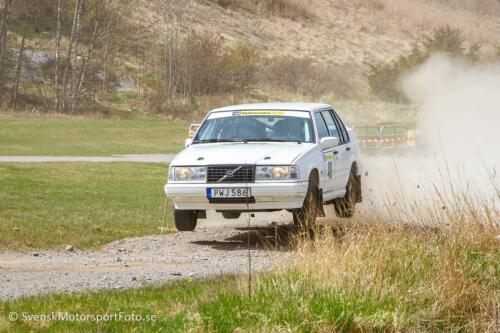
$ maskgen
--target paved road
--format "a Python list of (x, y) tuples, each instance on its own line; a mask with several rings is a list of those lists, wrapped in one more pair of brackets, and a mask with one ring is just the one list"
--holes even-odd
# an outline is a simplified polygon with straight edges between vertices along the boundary
[(123, 155), (101, 156), (0, 156), (0, 163), (35, 163), (58, 162), (85, 162), (98, 163), (121, 162), (155, 163), (169, 163), (175, 156), (175, 154), (137, 154), (133, 155)]

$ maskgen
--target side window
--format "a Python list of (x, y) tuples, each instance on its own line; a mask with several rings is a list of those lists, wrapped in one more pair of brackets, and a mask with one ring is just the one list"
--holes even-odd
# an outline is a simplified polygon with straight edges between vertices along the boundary
[(321, 113), (324, 119), (331, 137), (338, 137), (340, 141), (344, 141), (343, 140), (342, 136), (334, 119), (330, 111), (322, 111)]
[(317, 112), (315, 113), (314, 114), (315, 120), (318, 132), (319, 139), (323, 138), (324, 137), (328, 137), (329, 135), (328, 129), (322, 116), (321, 113)]
[(339, 127), (342, 133), (344, 138), (344, 142), (350, 142), (349, 134), (348, 133), (343, 123), (338, 115), (334, 112), (333, 113), (334, 115), (336, 120), (339, 125)]

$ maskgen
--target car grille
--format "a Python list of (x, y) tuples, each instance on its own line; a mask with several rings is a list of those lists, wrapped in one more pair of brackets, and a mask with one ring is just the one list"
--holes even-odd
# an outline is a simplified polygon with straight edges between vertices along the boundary
[(254, 181), (254, 165), (232, 165), (230, 166), (208, 166), (207, 171), (207, 183), (248, 183)]

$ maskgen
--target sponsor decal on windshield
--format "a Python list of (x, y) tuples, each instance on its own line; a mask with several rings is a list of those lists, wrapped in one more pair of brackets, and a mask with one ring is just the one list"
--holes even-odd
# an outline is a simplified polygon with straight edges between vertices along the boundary
[(241, 111), (240, 114), (241, 116), (250, 115), (285, 115), (285, 112), (283, 111), (267, 111), (261, 110), (263, 111)]
[(253, 110), (248, 111), (229, 111), (215, 112), (209, 115), (208, 119), (211, 119), (235, 116), (285, 116), (305, 118), (310, 118), (309, 112), (305, 111), (287, 111), (265, 110)]

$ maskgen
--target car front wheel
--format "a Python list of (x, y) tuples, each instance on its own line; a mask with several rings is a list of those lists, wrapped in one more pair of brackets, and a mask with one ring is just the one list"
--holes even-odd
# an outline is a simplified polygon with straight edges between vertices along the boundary
[(198, 219), (197, 212), (195, 211), (183, 210), (179, 210), (175, 209), (174, 212), (174, 219), (175, 225), (178, 231), (194, 231), (196, 227), (197, 223), (197, 217)]
[(295, 225), (309, 228), (313, 226), (316, 220), (318, 209), (318, 202), (319, 198), (318, 193), (318, 184), (317, 180), (313, 177), (311, 177), (305, 199), (302, 208), (298, 209), (293, 212), (293, 220)]

